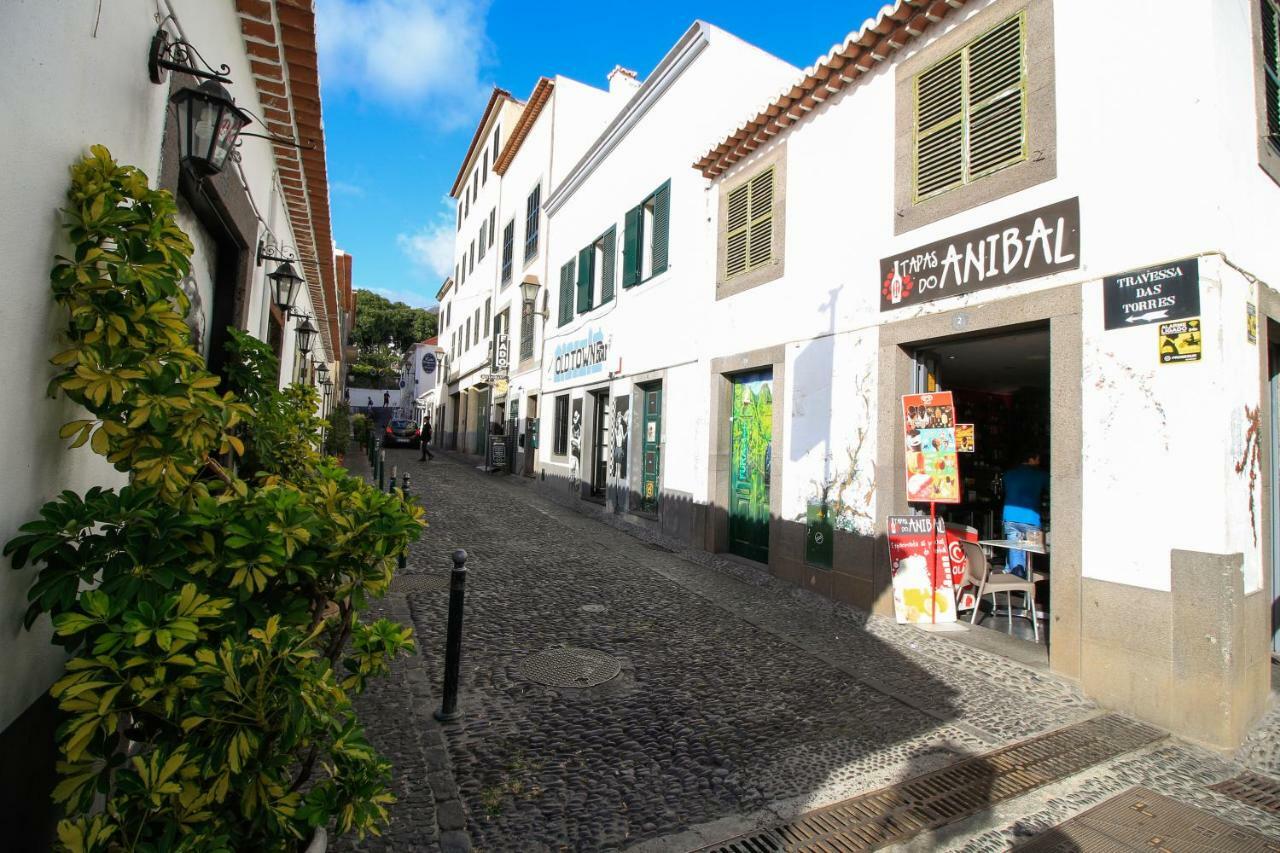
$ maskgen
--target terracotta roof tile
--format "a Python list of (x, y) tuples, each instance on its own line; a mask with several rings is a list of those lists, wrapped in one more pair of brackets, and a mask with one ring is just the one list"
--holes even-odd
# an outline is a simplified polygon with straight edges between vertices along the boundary
[[(831, 49), (804, 72), (800, 81), (783, 89), (754, 117), (728, 135), (694, 163), (693, 167), (709, 179), (715, 177), (779, 131), (799, 121), (823, 100), (849, 86), (878, 63), (887, 60), (954, 9), (962, 7), (967, 0), (896, 0)], [(761, 116), (772, 116), (771, 120), (762, 124)]]

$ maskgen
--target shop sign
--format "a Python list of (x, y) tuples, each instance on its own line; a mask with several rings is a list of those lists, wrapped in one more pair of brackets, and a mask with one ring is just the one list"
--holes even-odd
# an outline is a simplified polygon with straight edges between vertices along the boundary
[(559, 344), (554, 351), (554, 360), (551, 367), (552, 381), (556, 382), (602, 372), (608, 359), (608, 344), (600, 330), (588, 330), (582, 338)]
[(430, 352), (426, 352), (422, 358), (421, 365), (424, 372), (429, 374), (435, 372), (437, 365), (436, 358), (434, 354)]
[(888, 518), (887, 535), (891, 566), (895, 616), (898, 624), (947, 623), (956, 621), (956, 609), (946, 536), (939, 534), (944, 522), (927, 516), (892, 516)]
[(1182, 321), (1159, 324), (1159, 341), (1160, 363), (1167, 364), (1200, 361), (1202, 357), (1202, 338), (1199, 318), (1192, 318)]
[(960, 479), (958, 473), (954, 405), (951, 391), (921, 394), (903, 395), (902, 400), (906, 462), (907, 500), (915, 502), (960, 503)]
[(489, 452), (489, 467), (494, 468), (505, 468), (507, 464), (507, 457), (506, 453), (507, 449), (505, 437), (497, 436), (493, 436), (488, 440), (490, 441)]
[(897, 255), (882, 259), (880, 263), (881, 296), (880, 307), (882, 311), (1013, 283), (1079, 267), (1080, 243), (1079, 199), (1072, 198)]
[(1104, 328), (1108, 330), (1198, 316), (1200, 311), (1198, 259), (1193, 258), (1126, 272), (1103, 278), (1104, 302)]
[(496, 335), (495, 342), (494, 371), (505, 374), (509, 367), (509, 360), (510, 344), (509, 335), (505, 333)]

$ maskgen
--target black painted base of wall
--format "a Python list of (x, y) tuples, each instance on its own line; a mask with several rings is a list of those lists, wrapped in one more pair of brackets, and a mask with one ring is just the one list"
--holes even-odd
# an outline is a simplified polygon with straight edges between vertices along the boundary
[(0, 848), (17, 853), (50, 851), (54, 843), (56, 818), (51, 796), (56, 781), (55, 706), (49, 695), (45, 694), (31, 706), (0, 735)]

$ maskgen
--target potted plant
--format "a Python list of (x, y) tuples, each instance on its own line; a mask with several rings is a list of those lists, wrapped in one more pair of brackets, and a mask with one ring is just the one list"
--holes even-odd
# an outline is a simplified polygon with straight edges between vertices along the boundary
[(274, 355), (248, 335), (233, 335), (226, 377), (211, 375), (190, 342), (180, 281), (188, 272), (191, 243), (174, 222), (175, 202), (135, 168), (117, 165), (105, 148), (97, 147), (73, 168), (66, 219), (73, 250), (52, 271), (54, 299), (66, 311), (68, 347), (52, 360), (59, 370), (50, 386), (88, 411), (60, 430), (73, 448), (86, 444), (129, 476), (123, 488), (60, 493), (4, 547), (16, 566), (39, 564), (26, 625), (47, 614), (69, 657), (65, 674), (51, 689), (62, 715), (58, 731), (60, 781), (53, 794), (67, 814), (57, 827), (60, 846), (69, 851), (294, 851), (335, 832), (375, 832), (387, 818), (389, 765), (368, 745), (350, 700), (412, 645), (411, 629), (385, 620), (363, 623), (357, 617), (369, 596), (385, 594), (396, 560), (422, 528), (421, 510), (398, 494), (385, 494), (352, 477), (318, 452), (315, 390), (301, 385), (277, 390)]

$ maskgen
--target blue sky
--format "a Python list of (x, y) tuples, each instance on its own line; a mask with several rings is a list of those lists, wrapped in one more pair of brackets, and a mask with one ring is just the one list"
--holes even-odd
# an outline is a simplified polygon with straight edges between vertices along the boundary
[(523, 100), (541, 75), (561, 74), (604, 88), (607, 74), (617, 63), (646, 75), (695, 18), (709, 21), (801, 68), (808, 65), (879, 9), (884, 0), (808, 5), (798, 14), (786, 14), (786, 4), (745, 0), (736, 2), (595, 4), (499, 0), (317, 0), (319, 45), (334, 236), (339, 246), (354, 255), (354, 285), (415, 305), (428, 306), (452, 263), (453, 213), (447, 194), (493, 84)]

